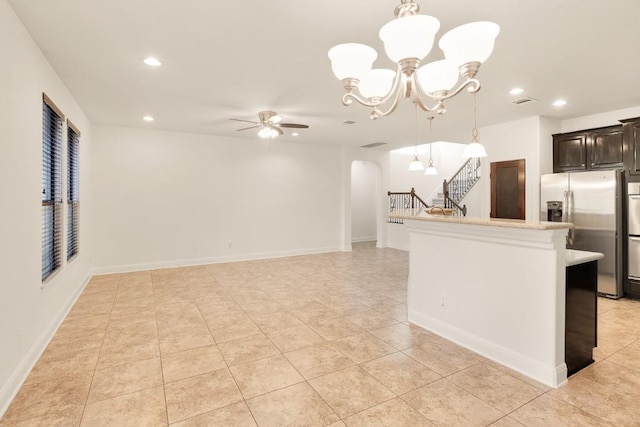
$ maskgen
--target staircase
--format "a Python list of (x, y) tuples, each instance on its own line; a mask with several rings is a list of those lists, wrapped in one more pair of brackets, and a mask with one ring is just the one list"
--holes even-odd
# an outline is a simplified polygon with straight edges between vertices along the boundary
[(443, 194), (443, 206), (446, 208), (455, 208), (454, 215), (459, 216), (466, 216), (467, 209), (465, 205), (460, 206), (459, 204), (475, 184), (481, 178), (480, 169), (481, 163), (479, 158), (469, 158), (453, 176), (450, 180), (443, 181), (443, 192), (438, 194)]
[(466, 205), (459, 204), (475, 184), (480, 178), (480, 168), (481, 164), (479, 158), (469, 158), (462, 166), (450, 179), (443, 182), (442, 192), (436, 194), (437, 197), (431, 199), (431, 206), (424, 202), (415, 192), (413, 187), (410, 192), (388, 192), (389, 200), (389, 223), (403, 224), (403, 220), (396, 216), (410, 216), (420, 214), (425, 208), (440, 207), (447, 209), (454, 209), (453, 216), (466, 216), (467, 210)]
[(389, 201), (389, 214), (388, 223), (403, 224), (402, 218), (395, 217), (396, 215), (403, 216), (411, 216), (416, 215), (426, 208), (432, 207), (428, 205), (415, 193), (415, 188), (412, 188), (410, 192), (392, 192), (388, 191)]

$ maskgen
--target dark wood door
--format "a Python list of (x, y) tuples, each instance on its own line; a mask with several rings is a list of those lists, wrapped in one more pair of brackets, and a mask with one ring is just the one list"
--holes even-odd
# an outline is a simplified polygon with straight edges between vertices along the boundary
[(491, 218), (518, 219), (525, 220), (525, 159), (516, 160), (491, 163)]
[(561, 172), (587, 170), (587, 133), (572, 133), (570, 134), (559, 134), (553, 136), (553, 165), (554, 173)]

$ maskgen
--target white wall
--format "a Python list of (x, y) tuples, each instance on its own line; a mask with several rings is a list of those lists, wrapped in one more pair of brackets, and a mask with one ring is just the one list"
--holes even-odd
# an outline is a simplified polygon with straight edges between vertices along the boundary
[[(90, 235), (91, 225), (90, 160), (88, 155), (91, 144), (91, 127), (86, 117), (58, 77), (5, 0), (0, 0), (0, 51), (3, 55), (0, 70), (0, 140), (2, 151), (0, 158), (0, 198), (2, 205), (2, 220), (0, 224), (0, 269), (2, 276), (0, 283), (0, 417), (7, 406), (88, 278), (92, 246)], [(81, 131), (80, 166), (81, 215), (80, 222), (80, 254), (43, 286), (41, 282), (41, 223), (42, 95), (44, 91)]]
[(636, 107), (599, 113), (591, 115), (574, 118), (561, 121), (561, 128), (560, 132), (564, 133), (614, 125), (619, 124), (619, 120), (622, 120), (630, 118), (640, 117), (640, 106)]
[(343, 218), (350, 195), (343, 189), (350, 184), (350, 169), (342, 166), (346, 162), (344, 148), (298, 144), (275, 140), (267, 143), (258, 140), (230, 138), (105, 126), (95, 126), (93, 148), (96, 225), (95, 231), (96, 249), (94, 265), (98, 271), (121, 271), (179, 265), (334, 251), (350, 247), (350, 233), (345, 245), (346, 229)]
[(351, 241), (356, 242), (375, 241), (377, 230), (377, 180), (380, 173), (380, 168), (375, 163), (366, 161), (353, 161), (351, 171), (351, 222), (352, 226), (351, 235)]
[[(488, 178), (490, 174), (490, 163), (495, 162), (525, 159), (525, 219), (537, 221), (539, 217), (539, 191), (540, 177), (543, 163), (545, 170), (548, 166), (548, 160), (541, 160), (542, 142), (543, 138), (541, 134), (541, 121), (539, 116), (527, 118), (485, 127), (479, 129), (479, 139), (486, 149), (489, 157), (482, 159), (482, 176)], [(490, 198), (491, 192), (490, 179), (482, 179), (480, 183), (481, 217), (490, 217)]]

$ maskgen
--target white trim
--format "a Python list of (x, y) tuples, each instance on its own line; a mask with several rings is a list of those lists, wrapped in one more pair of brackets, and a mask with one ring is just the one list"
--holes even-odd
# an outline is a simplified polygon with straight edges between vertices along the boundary
[(373, 242), (374, 242), (378, 239), (377, 238), (374, 234), (373, 236), (359, 237), (352, 237), (352, 238), (351, 242), (354, 243)]
[(31, 371), (54, 336), (69, 312), (89, 282), (92, 276), (88, 274), (71, 296), (58, 315), (53, 318), (47, 327), (22, 359), (7, 381), (0, 389), (0, 418), (3, 416), (11, 403), (16, 396)]
[(567, 382), (567, 371), (566, 362), (556, 367), (545, 365), (531, 358), (459, 329), (430, 316), (421, 313), (411, 308), (408, 312), (408, 321), (413, 323), (459, 345), (516, 371), (548, 386), (556, 388)]
[(191, 266), (222, 263), (257, 260), (305, 255), (309, 255), (345, 251), (345, 249), (337, 246), (325, 247), (304, 249), (281, 251), (221, 256), (207, 258), (174, 260), (134, 264), (129, 264), (94, 268), (91, 273), (95, 274), (108, 274), (150, 270)]

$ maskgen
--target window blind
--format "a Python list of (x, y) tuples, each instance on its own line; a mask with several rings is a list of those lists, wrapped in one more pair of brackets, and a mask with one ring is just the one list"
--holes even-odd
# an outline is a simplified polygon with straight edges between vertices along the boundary
[(45, 94), (43, 102), (43, 147), (42, 180), (42, 280), (44, 280), (61, 265), (62, 253), (62, 148), (62, 141), (63, 119), (56, 111), (55, 105), (50, 105)]
[(79, 252), (79, 247), (79, 163), (80, 137), (79, 133), (69, 121), (67, 137), (68, 142), (67, 151), (67, 259), (69, 259)]

